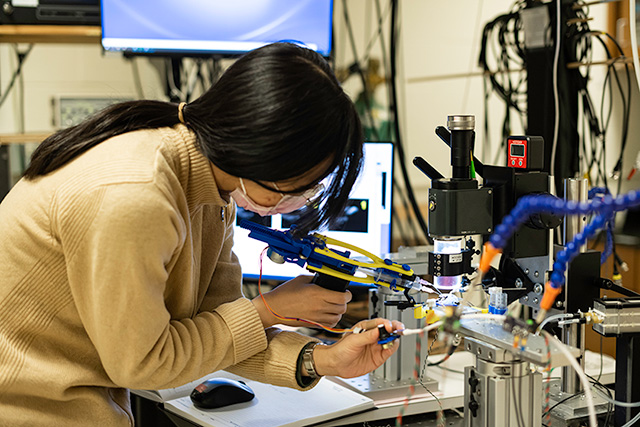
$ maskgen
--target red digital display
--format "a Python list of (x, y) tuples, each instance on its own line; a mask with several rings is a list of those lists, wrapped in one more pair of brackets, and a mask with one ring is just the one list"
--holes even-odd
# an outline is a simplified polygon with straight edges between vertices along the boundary
[(526, 169), (527, 167), (527, 140), (512, 139), (508, 139), (508, 153), (507, 166), (512, 167)]

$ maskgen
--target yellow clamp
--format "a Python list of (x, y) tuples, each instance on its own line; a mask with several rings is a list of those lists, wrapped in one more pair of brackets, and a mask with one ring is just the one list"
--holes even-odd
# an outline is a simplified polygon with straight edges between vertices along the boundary
[[(390, 264), (386, 264), (383, 259), (367, 251), (353, 245), (317, 233), (313, 233), (315, 237), (326, 243), (325, 248), (314, 248), (315, 252), (337, 260), (347, 264), (373, 269), (382, 268), (395, 272), (401, 275), (410, 276), (414, 274), (412, 269), (406, 270), (399, 264), (394, 262)], [(308, 270), (322, 273), (345, 280), (361, 283), (379, 285), (389, 287), (389, 284), (385, 282), (376, 282), (372, 276), (361, 277), (355, 276), (332, 269), (324, 265), (320, 268), (307, 265)], [(343, 256), (329, 249), (326, 245), (332, 245), (341, 247), (352, 251), (369, 258), (372, 262), (366, 262), (354, 260)]]
[(426, 318), (426, 324), (432, 324), (440, 320), (439, 316), (433, 310), (422, 304), (414, 304), (414, 318), (419, 319)]

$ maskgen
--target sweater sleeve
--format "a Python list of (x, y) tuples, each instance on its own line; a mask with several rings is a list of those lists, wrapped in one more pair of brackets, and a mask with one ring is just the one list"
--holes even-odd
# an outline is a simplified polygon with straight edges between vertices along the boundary
[(311, 381), (306, 387), (301, 387), (297, 380), (298, 361), (300, 353), (306, 344), (316, 340), (295, 332), (285, 331), (274, 327), (266, 329), (269, 344), (267, 349), (245, 360), (226, 369), (228, 371), (253, 380), (301, 390), (305, 390), (313, 387), (317, 384), (318, 380)]
[[(268, 348), (226, 369), (246, 378), (271, 384), (293, 388), (301, 389), (296, 378), (298, 357), (300, 352), (305, 345), (313, 339), (294, 332), (285, 331), (275, 328), (268, 328), (267, 332)], [(201, 312), (214, 310), (219, 303), (219, 293), (220, 282), (230, 281), (234, 283), (239, 283), (241, 279), (241, 272), (239, 262), (233, 251), (233, 228), (236, 213), (235, 204), (229, 204), (230, 209), (226, 234), (227, 238), (222, 247), (210, 285), (200, 308)], [(227, 298), (236, 298), (240, 295), (228, 291)], [(313, 387), (317, 382), (309, 384)]]
[(103, 186), (82, 195), (82, 199), (60, 214), (59, 231), (61, 242), (67, 257), (67, 269), (72, 295), (85, 330), (96, 349), (106, 373), (114, 384), (120, 387), (140, 389), (157, 389), (180, 385), (219, 369), (223, 369), (266, 349), (267, 341), (258, 316), (250, 301), (242, 298), (221, 305), (212, 311), (200, 312), (191, 318), (171, 320), (164, 298), (168, 276), (167, 267), (184, 243), (186, 226), (175, 201), (165, 195), (152, 183), (131, 183)]

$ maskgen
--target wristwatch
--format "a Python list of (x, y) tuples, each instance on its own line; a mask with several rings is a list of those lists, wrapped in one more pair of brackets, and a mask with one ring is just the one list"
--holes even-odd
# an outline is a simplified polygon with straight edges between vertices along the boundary
[(304, 348), (303, 353), (303, 366), (307, 373), (310, 378), (315, 379), (321, 376), (317, 373), (313, 357), (313, 353), (315, 348), (319, 343), (315, 342), (310, 344), (309, 344)]

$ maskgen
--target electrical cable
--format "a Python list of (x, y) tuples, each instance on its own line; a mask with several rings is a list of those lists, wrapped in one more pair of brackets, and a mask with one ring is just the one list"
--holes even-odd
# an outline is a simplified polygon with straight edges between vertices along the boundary
[(543, 330), (544, 326), (548, 325), (547, 324), (552, 322), (570, 318), (574, 318), (576, 315), (572, 313), (561, 313), (559, 314), (553, 315), (548, 317), (539, 325), (537, 329), (536, 334), (540, 334), (538, 333)]
[(543, 413), (547, 414), (542, 418), (550, 424), (550, 413), (549, 409), (550, 395), (550, 388), (551, 376), (553, 369), (551, 366), (551, 352), (550, 343), (548, 337), (544, 335), (546, 350), (547, 348), (547, 362), (544, 369), (547, 373), (547, 377), (545, 387), (545, 395), (544, 408)]
[(404, 209), (406, 213), (407, 225), (410, 230), (413, 237), (414, 246), (422, 245), (424, 241), (425, 242), (424, 238), (421, 238), (418, 230), (416, 225), (415, 214), (411, 208), (409, 203), (407, 194), (403, 190), (396, 181), (396, 186), (395, 190), (399, 192), (401, 201)]
[(583, 387), (588, 409), (589, 419), (589, 423), (591, 427), (597, 426), (597, 421), (592, 393), (589, 385), (589, 381), (577, 361), (566, 347), (566, 345), (561, 342), (555, 337), (545, 331), (541, 332), (548, 338), (550, 343), (558, 349), (565, 357), (574, 369), (578, 376)]
[(363, 89), (362, 93), (365, 106), (366, 117), (369, 121), (375, 140), (379, 141), (379, 135), (376, 127), (374, 118), (372, 113), (371, 100), (369, 97), (369, 86), (365, 75), (359, 62), (356, 45), (347, 5), (346, 0), (343, 0), (343, 14), (354, 58), (354, 65), (356, 66), (356, 70), (360, 78)]
[(261, 290), (262, 270), (263, 263), (263, 259), (264, 255), (268, 249), (268, 246), (263, 249), (260, 255), (260, 265), (258, 281), (258, 291), (261, 298), (265, 306), (270, 313), (275, 317), (280, 320), (284, 320), (297, 321), (310, 324), (317, 327), (329, 332), (334, 333), (339, 333), (352, 332), (355, 330), (352, 328), (347, 329), (333, 328), (327, 327), (319, 323), (312, 321), (300, 318), (283, 316), (271, 309), (266, 300)]
[(456, 346), (452, 345), (451, 347), (450, 345), (450, 350), (447, 352), (443, 358), (435, 362), (430, 362), (426, 365), (428, 366), (438, 366), (447, 361), (452, 355), (456, 350), (458, 346)]
[[(168, 87), (169, 94), (168, 94), (170, 98), (175, 99), (179, 101), (186, 102), (186, 97), (184, 93), (176, 86), (173, 67), (171, 59), (166, 59), (166, 79)], [(183, 67), (177, 67), (180, 69)]]
[[(417, 230), (412, 216), (411, 215), (412, 212), (409, 206), (405, 195), (397, 181), (394, 176), (393, 181), (394, 189), (400, 200), (403, 206), (406, 216), (407, 224), (406, 224), (413, 234), (413, 239), (414, 245), (419, 245), (419, 239)], [(411, 244), (408, 236), (405, 231), (405, 226), (404, 222), (398, 217), (397, 212), (394, 216), (398, 225), (401, 236), (405, 243), (405, 246), (410, 246)]]
[[(460, 111), (464, 113), (466, 111), (470, 90), (470, 86), (471, 78), (469, 75), (465, 80), (465, 87), (463, 92), (462, 101), (462, 106)], [(482, 17), (482, 12), (484, 0), (480, 0), (478, 3), (476, 15), (476, 21), (473, 34), (476, 38), (479, 33), (480, 24)], [(468, 73), (471, 74), (473, 70), (473, 55), (470, 55), (468, 69)], [(472, 41), (472, 46), (477, 46), (478, 41), (477, 38)]]
[(615, 400), (606, 395), (602, 395), (603, 398), (610, 403), (611, 403), (617, 406), (629, 408), (633, 408), (640, 407), (640, 401), (636, 402), (623, 402)]
[[(550, 422), (549, 424), (551, 414), (555, 408), (565, 403), (570, 400), (583, 395), (584, 393), (580, 392), (568, 396), (557, 402), (552, 406), (543, 410), (543, 419), (545, 419), (542, 425), (546, 427), (551, 427)], [(598, 386), (608, 393), (610, 398), (612, 397), (610, 390), (599, 382), (588, 375), (587, 376), (592, 382), (594, 386)], [(603, 426), (609, 426), (609, 421), (611, 413), (611, 409), (608, 409), (606, 417)], [(615, 408), (609, 402), (608, 404), (608, 408)]]
[[(428, 347), (426, 356), (425, 357), (425, 363), (418, 379), (419, 384), (435, 399), (439, 406), (439, 410), (437, 412), (437, 417), (436, 421), (437, 427), (444, 427), (446, 422), (443, 408), (441, 402), (435, 394), (424, 385), (423, 379), (427, 363), (426, 363), (433, 346), (437, 339), (438, 335), (438, 330), (436, 329), (433, 340), (430, 346)], [(425, 334), (420, 334), (416, 336), (416, 367), (419, 368), (420, 362), (421, 348), (422, 342), (422, 338)]]
[[(512, 369), (512, 375), (510, 379), (513, 397), (513, 404), (515, 412), (515, 416), (518, 427), (524, 427), (525, 423), (521, 408), (518, 403), (518, 400), (522, 401), (521, 398), (521, 393), (516, 394), (516, 378), (514, 374), (514, 369)], [(520, 392), (522, 385), (520, 381)], [(514, 365), (518, 362), (514, 362)]]
[(551, 154), (551, 161), (550, 172), (552, 175), (556, 175), (556, 160), (557, 146), (559, 137), (560, 115), (559, 99), (558, 76), (559, 57), (561, 42), (561, 0), (556, 0), (556, 25), (555, 40), (556, 42), (552, 74), (554, 102), (554, 130)]
[(420, 356), (419, 352), (421, 347), (421, 342), (424, 335), (424, 332), (421, 331), (416, 337), (416, 350), (414, 354), (414, 358), (415, 362), (414, 364), (412, 382), (410, 383), (408, 392), (404, 399), (397, 416), (395, 420), (395, 427), (402, 427), (402, 420), (405, 412), (408, 407), (411, 398), (415, 392), (415, 384), (418, 380), (418, 371), (420, 363)]
[(398, 151), (400, 165), (407, 192), (408, 197), (417, 220), (424, 235), (428, 242), (431, 241), (426, 223), (418, 206), (410, 181), (406, 165), (406, 158), (402, 141), (401, 136), (398, 112), (398, 108), (396, 79), (397, 75), (396, 70), (396, 49), (398, 4), (398, 0), (392, 0), (391, 13), (390, 57), (391, 69), (391, 92), (392, 96), (390, 101), (392, 106), (395, 138), (395, 145)]
[(16, 81), (21, 74), (23, 66), (28, 56), (32, 50), (35, 44), (30, 44), (26, 51), (24, 53), (18, 54), (18, 64), (12, 76), (6, 89), (2, 92), (2, 96), (0, 98), (0, 106), (1, 108), (11, 91)]
[[(380, 39), (382, 56), (386, 56), (385, 46), (384, 45), (383, 22), (388, 16), (390, 12), (390, 3), (384, 12), (381, 11), (379, 0), (376, 0), (375, 2), (377, 18), (378, 18), (378, 27), (376, 32), (371, 38), (367, 44), (362, 58), (358, 63), (366, 63), (368, 60), (375, 42), (378, 38)], [(386, 59), (383, 58), (383, 64), (388, 65)]]
[(636, 0), (629, 0), (629, 17), (630, 33), (631, 49), (633, 60), (636, 76), (636, 81), (640, 89), (640, 63), (638, 50), (639, 50), (638, 42), (637, 37), (637, 30), (636, 26), (638, 18), (637, 10), (636, 5)]
[[(525, 55), (520, 38), (520, 12), (526, 6), (526, 2), (516, 2), (511, 12), (497, 17), (492, 21), (486, 24), (482, 32), (481, 48), (477, 63), (484, 71), (483, 86), (484, 90), (485, 138), (489, 139), (488, 109), (488, 101), (492, 92), (505, 102), (505, 111), (502, 128), (500, 145), (496, 149), (493, 163), (497, 164), (500, 156), (504, 154), (507, 138), (511, 133), (511, 110), (515, 111), (523, 123), (526, 112), (526, 91), (525, 87), (526, 75), (524, 71)], [(519, 69), (520, 78), (514, 82), (510, 76)], [(490, 53), (493, 53), (495, 66), (489, 65)], [(495, 38), (498, 47), (492, 42)], [(523, 124), (523, 129), (527, 128)]]
[(138, 99), (145, 99), (142, 85), (141, 80), (138, 64), (136, 60), (136, 56), (132, 56), (128, 58), (131, 63), (132, 73), (133, 75), (134, 85)]
[[(595, 389), (608, 404), (615, 409), (615, 406), (630, 408), (640, 407), (640, 402), (624, 402), (618, 401), (614, 399), (609, 388), (600, 383), (599, 378), (595, 379), (587, 374), (586, 376), (593, 382), (594, 386), (600, 387), (602, 390), (606, 391), (606, 394), (596, 388)], [(640, 413), (639, 413), (627, 423), (623, 426), (631, 426), (635, 424), (640, 418)], [(609, 416), (612, 412), (610, 409), (607, 413), (607, 418), (604, 425), (607, 426), (608, 424)]]

